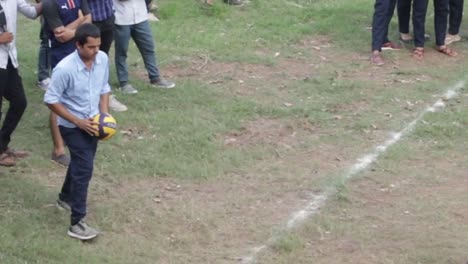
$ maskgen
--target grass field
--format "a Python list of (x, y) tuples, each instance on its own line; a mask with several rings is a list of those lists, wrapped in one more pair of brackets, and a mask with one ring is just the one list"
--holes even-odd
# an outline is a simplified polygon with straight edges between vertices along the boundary
[[(42, 103), (43, 92), (35, 86), (39, 23), (21, 18), (18, 31), (20, 67), (29, 103), (27, 111), (13, 138), (12, 147), (31, 151), (33, 155), (12, 169), (0, 168), (0, 263), (290, 263), (417, 264), (466, 263), (468, 259), (467, 151), (468, 95), (463, 87), (459, 96), (445, 101), (445, 110), (426, 114), (409, 134), (382, 154), (376, 162), (349, 180), (345, 177), (357, 159), (382, 144), (395, 132), (401, 131), (445, 94), (448, 88), (466, 79), (466, 39), (452, 46), (461, 54), (455, 58), (447, 58), (435, 51), (433, 40), (428, 42), (424, 62), (415, 61), (410, 57), (411, 45), (398, 52), (384, 52), (386, 66), (377, 68), (369, 64), (370, 30), (374, 2), (370, 0), (252, 0), (239, 7), (226, 6), (220, 0), (210, 9), (195, 0), (158, 0), (160, 22), (153, 24), (161, 73), (178, 84), (175, 90), (157, 90), (148, 84), (142, 60), (132, 43), (129, 61), (132, 82), (141, 92), (136, 95), (123, 95), (116, 91), (117, 98), (130, 108), (126, 113), (114, 113), (122, 133), (99, 145), (94, 174), (90, 189), (88, 222), (102, 231), (102, 236), (90, 243), (82, 243), (66, 237), (69, 215), (55, 209), (54, 203), (66, 170), (49, 161), (52, 146), (47, 121), (48, 111)], [(302, 209), (315, 197), (330, 189), (336, 189), (316, 214), (293, 228), (284, 229), (292, 213)], [(390, 39), (399, 38), (395, 18), (391, 25)], [(430, 6), (427, 23), (428, 34), (434, 36)], [(112, 64), (110, 83), (114, 87), (118, 84)], [(255, 253), (255, 248), (263, 245), (265, 249)], [(254, 255), (250, 262), (244, 257)]]

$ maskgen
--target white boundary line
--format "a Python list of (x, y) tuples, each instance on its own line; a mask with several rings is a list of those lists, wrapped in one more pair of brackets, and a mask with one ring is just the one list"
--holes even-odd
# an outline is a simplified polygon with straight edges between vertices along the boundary
[[(351, 167), (344, 176), (345, 180), (353, 177), (366, 169), (379, 158), (379, 156), (386, 152), (388, 148), (400, 141), (405, 136), (411, 133), (417, 124), (427, 113), (439, 111), (445, 108), (444, 100), (450, 100), (459, 95), (459, 90), (465, 86), (466, 81), (461, 81), (452, 87), (448, 88), (443, 96), (435, 102), (432, 106), (428, 107), (418, 115), (418, 117), (411, 122), (399, 132), (394, 134), (382, 144), (375, 147), (374, 151), (364, 155), (353, 165)], [(293, 228), (300, 226), (303, 221), (317, 214), (320, 209), (331, 196), (337, 192), (334, 186), (330, 186), (326, 191), (319, 195), (314, 195), (313, 197), (304, 208), (291, 214), (283, 230), (284, 231), (289, 231)], [(280, 234), (276, 236), (273, 236), (263, 245), (251, 249), (250, 255), (241, 258), (243, 264), (248, 264), (255, 263), (257, 256), (280, 238)]]

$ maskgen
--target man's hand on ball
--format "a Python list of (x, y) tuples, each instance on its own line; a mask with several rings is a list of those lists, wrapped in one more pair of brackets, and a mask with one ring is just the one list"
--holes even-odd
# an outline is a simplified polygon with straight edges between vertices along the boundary
[(97, 133), (98, 133), (98, 123), (94, 122), (92, 118), (88, 118), (90, 119), (80, 119), (74, 124), (89, 134), (93, 136)]

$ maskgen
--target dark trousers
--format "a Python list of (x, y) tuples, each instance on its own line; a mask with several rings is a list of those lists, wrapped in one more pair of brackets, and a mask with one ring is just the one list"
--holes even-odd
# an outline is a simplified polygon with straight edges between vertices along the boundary
[(145, 0), (146, 5), (147, 9), (148, 14), (150, 11), (150, 5), (152, 1), (153, 0)]
[(381, 51), (381, 48), (384, 43), (388, 42), (388, 30), (389, 24), (393, 15), (396, 3), (396, 0), (376, 0), (374, 8), (375, 9), (373, 17), (372, 28), (372, 51), (377, 51), (375, 50)]
[(41, 81), (50, 77), (50, 67), (49, 40), (44, 28), (44, 27), (43, 23), (41, 26), (40, 33), (40, 44), (38, 58), (38, 63), (37, 68), (38, 72), (37, 77), (38, 77), (38, 81)]
[(426, 16), (428, 4), (428, 0), (398, 0), (397, 6), (399, 25), (399, 29), (400, 33), (409, 34), (409, 23), (411, 15), (411, 3), (412, 5), (413, 12), (412, 19), (413, 25), (414, 41), (415, 47), (424, 47), (425, 37), (424, 39), (425, 30), (425, 26)]
[(105, 20), (101, 21), (94, 21), (93, 24), (97, 26), (100, 30), (101, 34), (101, 41), (100, 50), (108, 54), (111, 47), (111, 45), (114, 39), (114, 22), (115, 18), (113, 14), (112, 16)]
[[(411, 5), (413, 0), (397, 0), (397, 8), (399, 27), (399, 31), (400, 33), (409, 34), (410, 30), (409, 25), (411, 14)], [(413, 4), (414, 6), (414, 1)]]
[[(0, 130), (0, 153), (3, 153), (7, 149), (11, 139), (12, 134), (16, 128), (27, 106), (27, 102), (21, 78), (17, 70), (12, 64), (10, 58), (6, 69), (0, 69), (0, 110), (2, 109), (3, 97), (9, 101), (9, 106), (2, 126)], [(0, 120), (1, 118), (1, 112), (0, 114)]]
[(424, 39), (425, 29), (425, 23), (428, 4), (428, 0), (398, 0), (397, 6), (399, 25), (399, 29), (400, 33), (409, 34), (409, 23), (411, 15), (411, 3), (412, 5), (413, 13), (412, 17), (415, 47), (424, 47), (425, 37)]
[(74, 225), (86, 216), (87, 209), (86, 211), (87, 196), (89, 183), (92, 177), (94, 160), (98, 142), (97, 138), (91, 136), (79, 128), (70, 128), (59, 126), (60, 132), (70, 152), (71, 159), (61, 191), (59, 198), (63, 201), (67, 202), (71, 207), (71, 225)]
[(443, 46), (445, 43), (445, 38), (446, 36), (449, 6), (449, 0), (434, 0), (434, 22), (436, 41), (436, 45), (439, 46)]
[(448, 30), (449, 34), (453, 35), (457, 35), (459, 32), (460, 26), (462, 21), (464, 2), (464, 0), (449, 0), (449, 28)]

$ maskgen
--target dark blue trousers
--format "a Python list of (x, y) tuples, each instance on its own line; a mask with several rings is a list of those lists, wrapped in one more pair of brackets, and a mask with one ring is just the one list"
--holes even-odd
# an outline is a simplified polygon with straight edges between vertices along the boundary
[(449, 34), (453, 35), (457, 35), (459, 32), (460, 27), (462, 20), (463, 14), (464, 0), (449, 0), (449, 31), (448, 29)]
[(445, 39), (446, 35), (448, 18), (449, 6), (449, 0), (434, 0), (434, 23), (436, 39), (436, 45), (439, 46), (443, 46), (445, 43)]
[(381, 48), (384, 43), (389, 42), (388, 37), (388, 30), (389, 24), (393, 16), (394, 11), (396, 3), (396, 0), (376, 0), (374, 8), (375, 8), (373, 17), (372, 28), (372, 51), (377, 51), (375, 50), (381, 51)]
[(397, 6), (399, 23), (399, 29), (400, 33), (409, 34), (409, 23), (411, 15), (411, 2), (412, 4), (413, 13), (412, 17), (414, 37), (414, 41), (415, 47), (424, 47), (425, 37), (424, 39), (425, 30), (425, 26), (426, 16), (428, 4), (428, 0), (398, 0)]
[(87, 195), (89, 183), (92, 177), (95, 154), (96, 153), (98, 140), (96, 137), (91, 136), (79, 128), (70, 128), (59, 126), (60, 132), (65, 142), (69, 149), (71, 159), (62, 188), (59, 198), (68, 203), (71, 207), (71, 225), (74, 225), (86, 216), (86, 211)]

